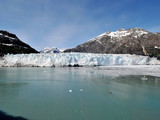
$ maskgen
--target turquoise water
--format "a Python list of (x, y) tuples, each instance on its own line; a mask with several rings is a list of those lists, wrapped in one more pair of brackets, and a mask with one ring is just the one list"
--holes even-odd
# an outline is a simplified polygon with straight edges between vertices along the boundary
[[(0, 110), (14, 116), (21, 116), (30, 120), (156, 120), (160, 118), (160, 78), (151, 76), (144, 76), (139, 75), (129, 76), (119, 76), (121, 77), (108, 76), (104, 74), (100, 74), (96, 68), (0, 68)], [(108, 92), (108, 91), (112, 91), (112, 94)]]

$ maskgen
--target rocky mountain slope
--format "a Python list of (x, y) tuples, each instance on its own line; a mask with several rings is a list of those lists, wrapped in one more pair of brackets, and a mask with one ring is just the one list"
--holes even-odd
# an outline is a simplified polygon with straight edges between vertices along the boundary
[(131, 29), (119, 29), (118, 31), (114, 32), (107, 32), (100, 35), (90, 40), (83, 44), (79, 45), (74, 48), (65, 50), (64, 52), (77, 52), (94, 53), (98, 53), (117, 54), (132, 54), (141, 55), (158, 56), (160, 53), (160, 33), (155, 33), (149, 32), (143, 29), (139, 28), (133, 28)]
[(23, 42), (20, 40), (19, 39), (15, 34), (10, 33), (6, 31), (0, 30), (0, 56), (2, 56), (8, 53), (12, 54), (25, 53), (38, 53), (38, 51), (37, 51), (31, 47), (27, 44)]

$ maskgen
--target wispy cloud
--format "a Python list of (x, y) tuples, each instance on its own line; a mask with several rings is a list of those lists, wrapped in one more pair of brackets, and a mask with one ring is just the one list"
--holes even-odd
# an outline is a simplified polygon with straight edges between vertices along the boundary
[[(28, 43), (32, 46), (39, 50), (47, 46), (51, 47), (53, 46), (62, 48), (66, 48), (73, 47), (88, 40), (89, 39), (97, 35), (107, 31), (116, 30), (120, 28), (127, 28), (141, 26), (142, 28), (146, 24), (149, 26), (151, 26), (150, 18), (156, 17), (158, 22), (156, 23), (159, 24), (160, 17), (157, 17), (158, 12), (153, 12), (160, 10), (159, 6), (152, 9), (152, 14), (149, 13), (147, 19), (144, 15), (151, 10), (147, 9), (151, 5), (155, 6), (159, 3), (151, 3), (144, 0), (140, 1), (136, 0), (97, 0), (52, 0), (0, 0), (0, 11), (1, 21), (1, 28), (17, 34), (22, 40)], [(150, 31), (159, 31), (159, 27), (153, 27)], [(141, 6), (145, 7), (143, 10)], [(157, 24), (154, 22), (155, 26)]]

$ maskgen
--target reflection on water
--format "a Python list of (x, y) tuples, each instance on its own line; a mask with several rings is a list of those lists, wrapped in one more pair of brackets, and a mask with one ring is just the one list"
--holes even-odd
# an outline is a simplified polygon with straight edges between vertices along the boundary
[[(120, 120), (144, 120), (156, 119), (160, 118), (159, 112), (160, 110), (160, 102), (159, 104), (160, 96), (159, 92), (160, 90), (160, 78), (146, 75), (116, 76), (109, 76), (106, 74), (102, 74), (99, 72), (99, 68), (0, 68), (0, 109), (15, 116), (22, 116), (29, 119), (34, 120), (106, 120), (104, 119), (113, 120), (117, 119)], [(104, 73), (106, 72), (104, 69)]]
[(6, 97), (8, 97), (9, 93), (11, 98), (12, 95), (13, 99), (19, 92), (21, 88), (19, 88), (26, 84), (26, 83), (13, 82), (9, 81), (2, 81), (4, 82), (0, 82), (0, 92), (1, 96)]
[(125, 84), (136, 85), (142, 85), (155, 86), (159, 87), (160, 85), (160, 78), (158, 77), (149, 76), (145, 75), (133, 76), (134, 75), (130, 76), (125, 76), (117, 77), (116, 80), (117, 78), (119, 79), (115, 81)]

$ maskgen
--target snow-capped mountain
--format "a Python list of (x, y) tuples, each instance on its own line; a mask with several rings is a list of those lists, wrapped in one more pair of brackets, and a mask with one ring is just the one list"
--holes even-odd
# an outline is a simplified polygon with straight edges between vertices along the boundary
[(49, 48), (50, 47), (46, 47), (46, 48), (43, 49), (45, 50), (41, 50), (40, 53), (60, 53), (60, 50), (55, 47)]
[(31, 48), (28, 44), (25, 43), (20, 40), (19, 39), (15, 34), (10, 33), (6, 31), (0, 30), (0, 56), (4, 56), (2, 55), (9, 53), (15, 54), (22, 53), (38, 53), (35, 49)]
[(107, 32), (100, 35), (92, 39), (91, 39), (85, 43), (77, 46), (74, 48), (65, 50), (64, 52), (78, 52), (95, 53), (99, 53), (116, 54), (132, 54), (143, 55), (147, 55), (154, 56), (160, 54), (160, 49), (156, 49), (159, 48), (160, 48), (160, 35), (159, 33), (155, 33), (149, 32), (143, 29), (139, 28), (134, 28), (130, 29), (119, 29), (118, 31), (114, 32)]

